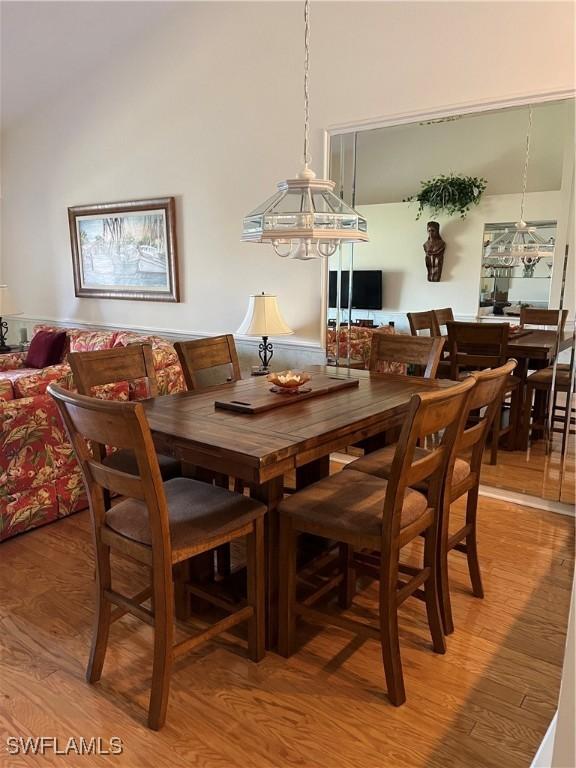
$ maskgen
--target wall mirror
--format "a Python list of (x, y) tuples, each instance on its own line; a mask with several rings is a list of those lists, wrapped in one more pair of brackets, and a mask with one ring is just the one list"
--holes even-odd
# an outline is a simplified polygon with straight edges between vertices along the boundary
[[(531, 104), (480, 111), (375, 128), (331, 133), (329, 137), (329, 171), (341, 197), (368, 219), (369, 243), (343, 247), (328, 260), (325, 289), (327, 310), (327, 359), (332, 365), (367, 368), (372, 334), (383, 326), (397, 333), (410, 333), (406, 313), (450, 307), (456, 320), (474, 322), (506, 322), (518, 327), (522, 308), (568, 310), (568, 321), (562, 334), (552, 328), (539, 327), (555, 347), (546, 358), (522, 358), (523, 396), (527, 395), (526, 379), (540, 369), (551, 368), (551, 381), (545, 392), (531, 393), (542, 428), (531, 429), (527, 439), (500, 450), (496, 466), (487, 459), (482, 481), (491, 487), (569, 503), (574, 475), (573, 394), (573, 382), (574, 270), (573, 178), (574, 172), (574, 100), (535, 101)], [(479, 197), (462, 215), (457, 206), (419, 209), (417, 197), (426, 183), (456, 176), (486, 181)], [(430, 222), (436, 222), (445, 247), (440, 280), (430, 280), (424, 248)], [(522, 217), (531, 233), (528, 247), (511, 258), (506, 245)]]

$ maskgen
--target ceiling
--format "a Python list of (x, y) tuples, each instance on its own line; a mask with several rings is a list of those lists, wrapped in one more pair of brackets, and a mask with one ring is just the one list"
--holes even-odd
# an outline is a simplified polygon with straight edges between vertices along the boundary
[[(443, 174), (453, 173), (485, 177), (488, 182), (486, 194), (493, 195), (521, 192), (528, 123), (528, 106), (465, 115), (457, 119), (392, 126), (358, 133), (356, 141), (356, 170), (355, 203), (359, 205), (399, 202), (419, 191), (421, 181)], [(561, 186), (564, 155), (567, 142), (573, 137), (574, 105), (572, 101), (534, 105), (527, 188), (529, 192), (558, 190)], [(332, 177), (337, 177), (339, 169), (338, 148), (339, 136), (333, 138)], [(345, 141), (346, 169), (351, 168), (350, 154)]]
[[(1, 117), (4, 126), (35, 110), (66, 89), (82, 82), (82, 78), (99, 70), (106, 71), (110, 62), (130, 53), (131, 46), (153, 36), (155, 28), (180, 4), (172, 2), (66, 2), (21, 2), (17, 0), (3, 0), (0, 4), (1, 38)], [(108, 7), (114, 14), (103, 12)]]

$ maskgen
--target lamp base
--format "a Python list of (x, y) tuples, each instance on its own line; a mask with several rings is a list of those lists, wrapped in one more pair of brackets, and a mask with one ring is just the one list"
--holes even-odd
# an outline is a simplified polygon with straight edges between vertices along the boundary
[(253, 366), (251, 370), (251, 375), (254, 376), (265, 376), (269, 374), (271, 370), (267, 367), (259, 366)]

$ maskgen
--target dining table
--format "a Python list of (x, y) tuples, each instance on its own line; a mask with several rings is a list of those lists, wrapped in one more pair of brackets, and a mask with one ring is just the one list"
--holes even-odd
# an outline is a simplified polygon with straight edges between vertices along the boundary
[[(307, 370), (312, 388), (316, 379), (355, 379), (359, 384), (300, 400), (298, 395), (275, 395), (285, 400), (283, 406), (262, 412), (248, 413), (223, 409), (215, 404), (223, 400), (244, 403), (261, 400), (272, 385), (265, 377), (252, 377), (193, 392), (186, 392), (152, 398), (143, 402), (157, 452), (175, 457), (196, 468), (241, 480), (252, 496), (266, 505), (266, 584), (267, 646), (274, 647), (277, 638), (278, 602), (279, 505), (284, 493), (284, 477), (294, 473), (298, 490), (328, 475), (330, 471), (330, 454), (353, 444), (372, 440), (374, 445), (385, 444), (385, 435), (390, 429), (402, 425), (411, 397), (417, 393), (452, 386), (454, 381), (411, 377), (328, 366), (310, 366)], [(187, 619), (190, 607), (188, 602), (177, 604), (179, 618)]]

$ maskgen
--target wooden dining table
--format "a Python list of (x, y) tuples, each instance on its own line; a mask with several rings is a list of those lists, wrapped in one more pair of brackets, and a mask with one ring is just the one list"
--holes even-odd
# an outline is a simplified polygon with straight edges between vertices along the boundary
[[(278, 505), (283, 496), (285, 474), (295, 472), (297, 490), (328, 475), (330, 454), (360, 441), (377, 440), (388, 430), (402, 424), (411, 398), (415, 393), (454, 385), (450, 380), (436, 380), (322, 366), (309, 367), (313, 387), (315, 377), (355, 378), (359, 385), (335, 391), (298, 402), (298, 395), (277, 395), (291, 398), (286, 406), (262, 413), (244, 413), (222, 410), (214, 405), (217, 400), (224, 398), (246, 403), (268, 391), (271, 385), (264, 377), (253, 377), (196, 392), (187, 392), (153, 398), (143, 402), (157, 451), (178, 458), (195, 467), (240, 479), (249, 487), (251, 495), (266, 505), (266, 595), (268, 648), (275, 645), (277, 634), (278, 564), (279, 538)], [(186, 618), (187, 607), (180, 606), (181, 618)]]

